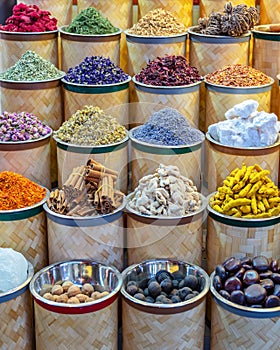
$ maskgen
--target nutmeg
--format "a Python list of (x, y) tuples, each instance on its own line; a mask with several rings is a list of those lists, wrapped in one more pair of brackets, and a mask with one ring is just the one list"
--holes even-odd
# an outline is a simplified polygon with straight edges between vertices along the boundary
[(50, 293), (48, 293), (50, 292), (46, 293), (43, 295), (43, 299), (44, 298), (50, 301), (55, 301), (55, 297)]
[(67, 292), (70, 286), (73, 285), (73, 282), (69, 281), (64, 281), (62, 284), (63, 291), (66, 292)]
[(91, 295), (94, 291), (94, 287), (89, 283), (86, 283), (82, 285), (82, 293), (86, 294), (87, 295)]
[(54, 285), (52, 288), (51, 293), (54, 295), (59, 295), (63, 294), (63, 289), (61, 285)]
[(73, 285), (69, 287), (67, 293), (70, 298), (76, 296), (76, 295), (81, 293), (80, 287), (76, 285), (73, 284)]
[(72, 297), (68, 299), (67, 303), (72, 304), (79, 304), (80, 302), (78, 298), (76, 297)]
[(96, 300), (100, 299), (101, 295), (100, 297), (101, 293), (96, 291), (91, 294), (91, 298), (94, 300)]
[(86, 302), (89, 297), (85, 294), (78, 294), (74, 297), (78, 298), (81, 303), (82, 303)]
[(56, 300), (56, 302), (61, 303), (67, 303), (68, 299), (69, 299), (67, 294), (66, 293), (62, 293), (64, 294), (59, 295)]

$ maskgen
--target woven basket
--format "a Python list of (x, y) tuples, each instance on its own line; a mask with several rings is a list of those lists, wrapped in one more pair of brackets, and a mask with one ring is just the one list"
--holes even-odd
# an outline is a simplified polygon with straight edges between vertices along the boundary
[[(202, 227), (204, 219), (204, 211), (206, 203), (203, 196), (203, 201), (201, 209), (194, 214), (182, 217), (168, 217), (146, 216), (134, 211), (127, 204), (127, 243), (128, 265), (156, 257), (185, 259), (195, 264), (201, 264), (202, 252)], [(127, 199), (131, 198), (130, 194)]]
[[(8, 82), (0, 81), (1, 91), (1, 102), (2, 110), (10, 111), (12, 105), (13, 112), (32, 111), (33, 114), (39, 117), (41, 121), (50, 126), (53, 130), (57, 130), (61, 125), (63, 120), (62, 105), (62, 95), (60, 78), (52, 81), (32, 82)], [(54, 183), (57, 181), (57, 176), (56, 153), (55, 143), (51, 139), (51, 182)]]
[(268, 346), (270, 350), (278, 349), (279, 347), (280, 307), (262, 309), (252, 308), (239, 305), (226, 300), (222, 297), (219, 294), (213, 287), (213, 281), (214, 273), (211, 276), (211, 293), (213, 301), (212, 300), (211, 325), (211, 349), (219, 350), (230, 349), (246, 350), (249, 349), (259, 350), (264, 349)]
[(192, 26), (192, 12), (193, 0), (175, 0), (171, 1), (167, 0), (138, 0), (138, 18), (140, 19), (150, 11), (158, 8), (162, 8), (166, 10), (171, 12), (174, 16), (178, 18), (181, 23), (188, 27)]
[[(224, 5), (228, 2), (225, 0), (200, 0), (200, 17), (205, 17), (209, 16), (211, 12), (223, 12), (224, 8)], [(256, 0), (231, 0), (232, 5), (235, 6), (240, 4), (244, 4), (250, 7), (250, 6), (255, 7)]]
[(113, 265), (118, 269), (122, 270), (124, 266), (124, 239), (123, 218), (122, 214), (123, 206), (117, 209), (114, 213), (105, 215), (86, 217), (72, 217), (58, 214), (48, 209), (46, 204), (44, 208), (47, 214), (48, 250), (50, 263), (73, 258), (77, 259), (81, 257), (85, 257)]
[(45, 199), (33, 206), (26, 208), (14, 210), (0, 211), (0, 220), (1, 224), (0, 226), (1, 248), (11, 248), (23, 254), (26, 259), (33, 265), (35, 273), (36, 272), (48, 263), (47, 246), (46, 216), (43, 210), (43, 205), (48, 195), (47, 194)]
[[(118, 350), (118, 299), (122, 281), (121, 276), (117, 269), (103, 264), (86, 259), (60, 262), (46, 267), (34, 276), (30, 284), (30, 289), (34, 299), (35, 323), (36, 345), (36, 350), (71, 349), (79, 349), (83, 350), (94, 349), (103, 349)], [(110, 294), (103, 298), (95, 301), (82, 304), (72, 304), (51, 302), (38, 295), (44, 283), (53, 284), (59, 280), (70, 280), (74, 283), (80, 286), (85, 278), (84, 272), (89, 283), (97, 283), (110, 289)]]
[(260, 0), (260, 24), (280, 23), (280, 4), (278, 1), (272, 0)]
[(0, 316), (1, 328), (0, 347), (1, 349), (18, 350), (18, 349), (25, 350), (30, 350), (34, 348), (34, 339), (33, 316), (33, 310), (29, 290), (29, 284), (34, 272), (32, 264), (28, 263), (28, 275), (26, 281), (18, 287), (15, 288), (5, 293), (0, 293)]
[(207, 161), (207, 166), (208, 192), (210, 193), (216, 191), (218, 186), (222, 186), (224, 180), (233, 169), (242, 167), (242, 163), (251, 164), (259, 164), (262, 168), (270, 171), (270, 177), (275, 184), (278, 184), (279, 162), (279, 140), (271, 146), (266, 147), (246, 148), (231, 147), (223, 145), (217, 142), (207, 133), (206, 135), (207, 141), (206, 145)]
[(210, 274), (215, 269), (216, 265), (220, 263), (229, 257), (234, 256), (240, 257), (245, 256), (253, 257), (259, 255), (263, 255), (270, 258), (279, 256), (280, 246), (280, 216), (266, 219), (255, 219), (235, 218), (220, 214), (214, 210), (208, 205), (209, 213), (207, 223), (207, 242), (206, 246), (207, 250), (207, 270)]
[(102, 164), (106, 167), (118, 171), (118, 177), (116, 181), (116, 188), (127, 194), (128, 180), (128, 135), (125, 139), (115, 144), (96, 146), (83, 146), (68, 144), (61, 141), (55, 138), (57, 146), (58, 181), (58, 187), (62, 187), (72, 172), (75, 167), (78, 167), (86, 163), (89, 158), (94, 158), (94, 160)]
[(270, 113), (271, 96), (272, 86), (274, 83), (274, 79), (271, 78), (271, 83), (266, 85), (261, 86), (243, 87), (232, 87), (217, 85), (205, 81), (206, 93), (205, 104), (206, 112), (205, 125), (207, 130), (210, 125), (218, 122), (224, 120), (225, 112), (231, 108), (235, 105), (245, 100), (252, 99), (258, 102), (259, 104), (258, 110), (263, 111)]
[(200, 91), (201, 81), (196, 83), (184, 86), (169, 87), (163, 86), (157, 86), (147, 85), (139, 82), (133, 77), (132, 79), (134, 83), (136, 95), (136, 102), (139, 103), (138, 115), (136, 117), (137, 123), (141, 124), (145, 123), (155, 110), (160, 108), (168, 107), (176, 109), (185, 116), (192, 126), (197, 127), (199, 126), (199, 113)]
[[(205, 314), (206, 300), (205, 296), (209, 288), (208, 283), (209, 278), (205, 272), (197, 266), (180, 261), (174, 260), (155, 259), (142, 262), (142, 263), (128, 267), (123, 273), (122, 302), (122, 346), (123, 350), (133, 349), (138, 350), (152, 349), (177, 350), (189, 349), (202, 350), (204, 343), (204, 336)], [(135, 299), (128, 294), (125, 290), (125, 284), (131, 280), (135, 280), (131, 276), (137, 277), (137, 270), (148, 278), (153, 277), (159, 269), (165, 269), (172, 272), (173, 271), (188, 269), (188, 275), (195, 274), (194, 270), (199, 273), (203, 281), (204, 287), (198, 296), (186, 302), (182, 302), (177, 304), (153, 304)]]
[(69, 33), (65, 31), (66, 26), (59, 29), (61, 40), (61, 56), (62, 70), (67, 72), (69, 68), (77, 66), (81, 62), (83, 61), (85, 57), (96, 56), (110, 57), (110, 58), (116, 65), (120, 66), (120, 50), (121, 30), (115, 33), (102, 35), (86, 35)]
[[(280, 103), (279, 100), (280, 98), (278, 85), (277, 80), (277, 75), (280, 71), (280, 58), (278, 54), (280, 49), (280, 33), (267, 32), (263, 32), (260, 28), (264, 26), (256, 26), (253, 31), (253, 67), (261, 71), (267, 75), (272, 77), (275, 81), (272, 86), (271, 97), (271, 111), (277, 115), (279, 114)], [(277, 6), (275, 1), (273, 5)], [(279, 20), (280, 23), (280, 17)]]
[(18, 0), (17, 3), (24, 3), (30, 5), (36, 5), (42, 10), (46, 10), (51, 12), (51, 16), (56, 18), (58, 21), (58, 26), (60, 26), (65, 25), (70, 23), (72, 19), (72, 0), (58, 0), (60, 1), (54, 0)]
[(128, 74), (132, 76), (138, 73), (141, 69), (145, 67), (149, 61), (161, 56), (168, 55), (177, 55), (186, 56), (186, 47), (187, 33), (184, 33), (172, 36), (160, 37), (150, 37), (140, 36), (128, 33), (128, 31), (124, 31), (126, 38), (128, 53)]
[[(79, 109), (86, 105), (90, 105), (97, 106), (103, 110), (111, 108), (113, 106), (128, 104), (129, 100), (129, 82), (131, 79), (130, 76), (127, 81), (116, 84), (108, 85), (81, 85), (69, 83), (63, 80), (64, 102), (64, 117), (66, 121)], [(114, 116), (122, 126), (128, 124), (128, 115), (122, 113), (120, 114), (114, 114)], [(116, 113), (120, 110), (116, 108)]]
[(58, 65), (58, 30), (53, 31), (36, 33), (18, 33), (14, 32), (0, 31), (1, 42), (2, 46), (1, 50), (5, 53), (0, 61), (0, 72), (4, 71), (15, 64), (27, 50), (31, 50), (39, 53), (41, 57), (52, 63), (57, 67)]
[(137, 140), (133, 135), (133, 131), (140, 127), (137, 127), (130, 130), (131, 150), (131, 177), (132, 189), (134, 190), (141, 178), (149, 174), (152, 174), (154, 171), (161, 163), (176, 166), (180, 169), (181, 174), (191, 179), (200, 191), (202, 180), (202, 147), (204, 142), (204, 138), (201, 142), (188, 146), (169, 146), (155, 145)]
[(51, 133), (45, 137), (35, 140), (20, 142), (0, 142), (0, 158), (1, 160), (0, 171), (6, 170), (16, 172), (49, 189), (51, 188), (51, 183), (50, 172), (51, 168), (50, 149), (50, 141)]

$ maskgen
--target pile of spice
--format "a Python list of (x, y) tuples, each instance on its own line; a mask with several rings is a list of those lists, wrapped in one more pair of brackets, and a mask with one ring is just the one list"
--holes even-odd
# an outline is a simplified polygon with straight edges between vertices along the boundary
[(241, 168), (235, 168), (226, 178), (223, 182), (223, 186), (217, 188), (217, 192), (211, 196), (209, 203), (214, 210), (228, 216), (257, 219), (267, 218), (279, 215), (280, 211), (280, 202), (279, 189), (269, 177), (270, 171), (262, 168), (259, 164), (250, 165), (248, 168), (244, 162)]
[(0, 24), (0, 30), (12, 32), (41, 32), (57, 30), (57, 18), (51, 17), (51, 13), (49, 11), (41, 10), (36, 4), (29, 5), (22, 3), (18, 3), (20, 4), (14, 6), (12, 16), (8, 17), (5, 22), (5, 25)]
[(64, 122), (58, 130), (54, 132), (54, 136), (58, 139), (64, 142), (78, 145), (93, 146), (113, 144), (123, 140), (127, 136), (127, 132), (124, 126), (120, 125), (116, 119), (110, 115), (106, 115), (104, 111), (98, 107), (94, 106), (85, 106), (72, 115), (68, 120)]
[(72, 281), (68, 280), (58, 281), (54, 285), (48, 284), (44, 284), (40, 291), (40, 295), (44, 298), (50, 301), (54, 301), (58, 303), (77, 304), (90, 302), (101, 299), (108, 295), (109, 295), (109, 291), (99, 284), (83, 283), (81, 287), (79, 285), (75, 285)]
[(155, 275), (149, 278), (146, 273), (142, 273), (143, 277), (140, 279), (138, 274), (137, 280), (135, 274), (132, 274), (134, 278), (127, 283), (125, 289), (128, 294), (139, 300), (150, 303), (163, 304), (171, 304), (178, 303), (189, 300), (200, 294), (203, 289), (199, 274), (196, 275), (186, 274), (180, 271), (171, 272), (167, 270), (162, 269), (157, 271)]
[(46, 196), (46, 189), (40, 186), (22, 175), (9, 171), (0, 172), (0, 210), (11, 210), (25, 208), (34, 205), (39, 202), (43, 200)]
[(254, 308), (272, 308), (280, 306), (280, 274), (279, 261), (275, 259), (268, 260), (265, 256), (260, 255), (253, 258), (247, 257), (240, 258), (232, 256), (216, 266), (213, 281), (213, 286), (218, 293), (224, 298), (236, 304)]
[(196, 29), (202, 34), (211, 35), (222, 35), (236, 37), (240, 36), (246, 33), (254, 27), (258, 23), (260, 18), (258, 9), (254, 7), (249, 7), (244, 4), (240, 4), (234, 7), (231, 2), (225, 4), (223, 12), (212, 12), (208, 17), (200, 18), (198, 21), (198, 25)]
[(238, 104), (237, 104), (230, 109), (225, 113), (226, 120), (213, 124), (208, 127), (208, 131), (212, 138), (222, 144), (237, 147), (265, 147), (274, 144), (277, 140), (280, 129), (280, 123), (277, 117), (274, 113), (268, 113), (263, 111), (259, 112), (257, 110), (259, 103), (254, 100), (246, 100)]
[(65, 81), (72, 83), (86, 85), (95, 85), (114, 84), (126, 81), (129, 79), (129, 75), (127, 74), (119, 67), (108, 58), (101, 56), (92, 56), (90, 57), (86, 57), (80, 64), (75, 67), (71, 67), (68, 71), (64, 78)]
[(72, 172), (60, 190), (56, 189), (51, 192), (47, 202), (49, 209), (59, 214), (70, 216), (77, 216), (81, 217), (112, 213), (116, 209), (122, 204), (124, 197), (123, 193), (115, 189), (116, 180), (118, 176), (118, 172), (105, 167), (101, 164), (92, 159), (89, 159), (86, 165), (74, 168)]
[(133, 34), (141, 36), (168, 36), (177, 35), (183, 33), (187, 31), (187, 29), (172, 13), (161, 8), (158, 8), (150, 11), (144, 16), (135, 24), (128, 31), (129, 34)]
[(237, 64), (232, 65), (227, 65), (213, 72), (206, 75), (205, 78), (206, 82), (218, 85), (233, 87), (245, 87), (260, 86), (272, 83), (271, 82), (271, 78), (265, 74), (258, 70), (252, 67), (245, 65)]
[(185, 57), (181, 56), (167, 55), (163, 57), (158, 57), (148, 63), (146, 67), (142, 69), (139, 73), (135, 75), (135, 79), (140, 82), (148, 85), (161, 86), (179, 86), (192, 84), (203, 80), (198, 71), (196, 67), (193, 67), (189, 65)]
[(111, 22), (107, 18), (103, 17), (99, 11), (93, 7), (89, 7), (81, 11), (64, 30), (67, 32), (71, 33), (89, 35), (98, 35), (114, 33), (120, 30), (113, 26)]
[(167, 107), (153, 113), (150, 117), (147, 122), (131, 131), (133, 137), (140, 141), (152, 144), (168, 146), (191, 145), (198, 142), (202, 142), (205, 138), (204, 134), (199, 130), (195, 128), (190, 126), (189, 122), (186, 119), (180, 112), (175, 109)]
[(28, 265), (27, 261), (24, 256), (20, 253), (16, 251), (11, 248), (0, 248), (0, 293), (4, 293), (13, 289), (19, 286), (26, 281), (27, 277)]
[(51, 128), (40, 121), (38, 117), (31, 113), (25, 112), (15, 113), (17, 112), (11, 113), (4, 111), (0, 116), (0, 142), (15, 142), (20, 141), (35, 140), (45, 136), (51, 134), (52, 130)]
[(42, 81), (62, 78), (65, 73), (58, 69), (50, 62), (44, 59), (39, 55), (33, 51), (27, 50), (14, 65), (9, 68), (4, 72), (0, 73), (0, 80), (15, 81)]
[(128, 202), (128, 207), (140, 213), (145, 215), (177, 217), (178, 216), (184, 216), (196, 212), (201, 208), (202, 204), (201, 196), (192, 180), (182, 175), (179, 170), (178, 167), (169, 165), (167, 166), (160, 164), (158, 168), (154, 174), (150, 174), (140, 179), (138, 185), (133, 193), (133, 198)]

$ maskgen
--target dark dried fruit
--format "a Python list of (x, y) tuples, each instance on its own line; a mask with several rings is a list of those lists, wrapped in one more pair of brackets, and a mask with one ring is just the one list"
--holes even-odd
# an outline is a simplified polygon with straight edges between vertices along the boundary
[(215, 270), (215, 274), (219, 276), (222, 282), (224, 282), (225, 281), (227, 277), (227, 273), (223, 265), (220, 264), (216, 266)]
[(171, 280), (169, 279), (164, 279), (160, 284), (160, 286), (163, 292), (167, 293), (168, 295), (173, 289), (173, 285)]
[(269, 269), (269, 263), (268, 259), (264, 256), (257, 256), (252, 259), (252, 264), (253, 268), (257, 270), (259, 272), (263, 272)]
[(140, 293), (136, 293), (135, 295), (134, 293), (134, 298), (135, 298), (139, 300), (145, 301), (146, 299), (144, 295), (145, 294)]
[(244, 267), (242, 267), (235, 273), (235, 277), (236, 277), (241, 280), (242, 280), (245, 272), (246, 271)]
[(225, 290), (220, 290), (219, 293), (221, 296), (227, 300), (230, 300), (230, 294)]
[(130, 284), (132, 285), (127, 286), (126, 290), (128, 294), (131, 294), (129, 295), (134, 296), (138, 291), (138, 287), (136, 285)]
[(180, 289), (179, 290), (179, 297), (181, 298), (182, 302), (188, 294), (192, 293), (192, 289), (191, 289), (188, 287), (184, 287)]
[(230, 273), (234, 273), (240, 269), (241, 267), (241, 263), (240, 259), (234, 258), (236, 257), (231, 257), (225, 261), (223, 265), (226, 271)]
[(268, 295), (272, 293), (273, 293), (274, 289), (274, 282), (270, 279), (265, 279), (261, 281), (260, 285), (266, 289)]
[(266, 299), (264, 305), (265, 308), (271, 308), (280, 306), (280, 298), (274, 295), (269, 295)]
[(187, 287), (191, 288), (193, 290), (197, 290), (198, 286), (198, 281), (196, 277), (192, 275), (189, 275), (184, 278), (184, 286)]
[(147, 296), (145, 300), (146, 302), (150, 303), (154, 303), (155, 301), (151, 296)]
[(236, 277), (235, 278), (234, 276), (227, 279), (224, 284), (224, 288), (227, 292), (231, 293), (235, 290), (241, 290), (242, 288), (242, 284), (240, 280)]
[(248, 304), (262, 304), (265, 299), (267, 295), (265, 288), (258, 284), (253, 284), (246, 288), (244, 294), (245, 294), (245, 298)]
[(270, 270), (273, 272), (278, 272), (279, 268), (279, 265), (278, 260), (275, 259), (271, 261), (270, 266)]
[(192, 293), (188, 294), (185, 298), (184, 301), (187, 301), (195, 297), (196, 296)]
[(272, 273), (270, 277), (273, 281), (275, 284), (280, 284), (280, 273)]
[(223, 287), (221, 279), (219, 275), (215, 275), (213, 279), (213, 285), (215, 289), (219, 292)]
[(231, 301), (240, 305), (244, 305), (245, 301), (245, 296), (243, 292), (244, 291), (238, 290), (236, 290), (231, 293), (230, 298)]
[(149, 293), (152, 297), (156, 298), (161, 292), (161, 288), (158, 282), (156, 281), (151, 281), (153, 282), (149, 283), (148, 288)]
[(181, 300), (179, 296), (177, 295), (173, 295), (171, 298), (172, 303), (177, 303), (181, 302)]
[(245, 286), (248, 286), (259, 282), (260, 280), (260, 279), (259, 275), (257, 271), (250, 269), (252, 270), (249, 270), (245, 271), (244, 275), (242, 280)]
[(156, 273), (155, 277), (157, 281), (159, 284), (164, 280), (168, 278), (168, 279), (172, 280), (173, 278), (172, 274), (169, 271), (165, 270), (160, 270)]
[(273, 290), (273, 295), (275, 295), (279, 297), (280, 299), (280, 284), (275, 284), (274, 291)]

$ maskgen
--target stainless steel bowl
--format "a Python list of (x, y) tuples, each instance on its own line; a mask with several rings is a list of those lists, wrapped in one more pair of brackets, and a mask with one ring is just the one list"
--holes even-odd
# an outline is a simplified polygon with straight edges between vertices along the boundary
[[(209, 290), (210, 283), (208, 274), (199, 266), (184, 261), (169, 259), (153, 259), (149, 260), (146, 260), (138, 264), (131, 265), (122, 272), (123, 282), (121, 290), (122, 295), (126, 302), (142, 311), (157, 314), (168, 314), (177, 313), (189, 310), (200, 304), (204, 299)], [(135, 298), (126, 292), (126, 286), (129, 281), (139, 281), (145, 278), (150, 278), (155, 276), (157, 272), (162, 269), (172, 272), (179, 271), (187, 276), (192, 275), (198, 277), (200, 285), (200, 293), (195, 297), (187, 301), (171, 304), (154, 304), (139, 300)]]

